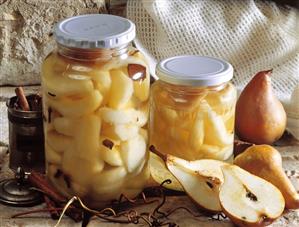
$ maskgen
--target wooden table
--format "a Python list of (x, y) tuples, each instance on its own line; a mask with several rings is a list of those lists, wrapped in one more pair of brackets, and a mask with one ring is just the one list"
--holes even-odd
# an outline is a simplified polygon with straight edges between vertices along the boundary
[[(31, 215), (24, 218), (20, 218), (12, 219), (11, 216), (17, 213), (27, 211), (30, 209), (36, 209), (45, 208), (45, 203), (32, 208), (22, 208), (10, 207), (0, 204), (0, 227), (13, 226), (54, 226), (57, 222), (51, 219), (47, 213), (43, 213)], [(12, 177), (13, 175), (12, 171), (8, 168), (8, 160), (7, 147), (8, 143), (7, 122), (5, 102), (8, 98), (14, 95), (14, 87), (0, 87), (0, 180), (6, 179)], [(170, 216), (170, 221), (176, 223), (180, 226), (193, 227), (191, 226), (211, 227), (215, 226), (220, 227), (224, 227), (235, 226), (227, 219), (225, 219), (220, 221), (214, 220), (206, 216), (196, 218), (183, 210), (179, 210)], [(295, 144), (292, 142), (276, 148), (280, 151), (283, 158), (283, 165), (289, 175), (292, 175), (291, 179), (299, 192), (299, 144)], [(169, 196), (162, 210), (165, 211), (181, 206), (187, 207), (194, 212), (201, 214), (187, 196)], [(277, 227), (286, 226), (291, 227), (295, 227), (299, 226), (299, 208), (298, 210), (288, 211), (278, 220), (270, 226)], [(125, 225), (112, 223), (103, 222), (98, 219), (93, 219), (88, 226), (115, 227)], [(60, 225), (61, 226), (81, 226), (81, 223), (75, 223), (67, 217), (64, 217)], [(140, 207), (136, 210), (143, 211), (153, 210), (157, 203)], [(26, 93), (36, 92), (40, 88), (35, 86), (25, 88)], [(144, 222), (139, 226), (147, 226)], [(131, 224), (125, 226), (136, 226)]]

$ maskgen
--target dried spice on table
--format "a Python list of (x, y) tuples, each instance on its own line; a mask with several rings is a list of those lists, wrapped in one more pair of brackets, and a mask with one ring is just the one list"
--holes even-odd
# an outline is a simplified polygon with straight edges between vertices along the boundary
[[(65, 198), (58, 194), (47, 181), (43, 175), (33, 172), (29, 178), (30, 182), (40, 191), (44, 193), (51, 201), (51, 205), (56, 205), (56, 207), (49, 207), (45, 209), (33, 210), (17, 214), (13, 216), (15, 218), (34, 213), (45, 212), (51, 212), (51, 214), (55, 213), (55, 218), (57, 218), (56, 213), (60, 214), (60, 221), (64, 213), (76, 221), (82, 221), (82, 226), (86, 226), (93, 217), (96, 217), (102, 220), (114, 223), (135, 224), (145, 223), (149, 226), (179, 226), (174, 222), (169, 217), (179, 210), (183, 210), (196, 218), (207, 216), (201, 213), (197, 213), (191, 210), (187, 207), (181, 206), (165, 211), (161, 211), (166, 202), (166, 199), (174, 195), (184, 195), (184, 192), (176, 192), (167, 190), (162, 186), (172, 182), (169, 180), (165, 180), (160, 186), (156, 187), (146, 188), (139, 196), (134, 199), (130, 199), (126, 195), (122, 194), (119, 199), (113, 202), (110, 207), (107, 207), (99, 211), (91, 209), (84, 205), (80, 198), (74, 197), (67, 202)], [(139, 212), (134, 208), (151, 203), (157, 203), (157, 205), (150, 211)], [(213, 220), (220, 220), (221, 214), (219, 215), (209, 217)]]

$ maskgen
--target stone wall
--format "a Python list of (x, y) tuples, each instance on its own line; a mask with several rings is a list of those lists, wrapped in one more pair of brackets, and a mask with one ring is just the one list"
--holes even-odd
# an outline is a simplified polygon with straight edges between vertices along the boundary
[(106, 12), (105, 4), (105, 0), (0, 0), (0, 85), (15, 85), (40, 84), (40, 65), (45, 56), (54, 48), (55, 44), (52, 35), (53, 24), (65, 18), (81, 14), (98, 13), (102, 13)]

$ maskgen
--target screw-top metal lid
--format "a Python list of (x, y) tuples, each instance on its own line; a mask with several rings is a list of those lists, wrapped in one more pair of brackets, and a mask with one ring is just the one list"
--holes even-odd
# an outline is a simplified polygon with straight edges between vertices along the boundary
[(122, 17), (104, 14), (89, 14), (87, 15), (82, 15), (69, 18), (64, 20), (60, 22), (55, 26), (54, 33), (57, 42), (65, 46), (79, 48), (113, 48), (121, 46), (130, 42), (135, 38), (135, 27), (134, 23), (127, 19)]
[(156, 68), (156, 73), (159, 78), (164, 81), (172, 84), (192, 86), (215, 86), (228, 81), (232, 79), (233, 75), (233, 67), (227, 62), (223, 60), (211, 57), (191, 55), (184, 55), (182, 56), (177, 56), (165, 59), (159, 62)]

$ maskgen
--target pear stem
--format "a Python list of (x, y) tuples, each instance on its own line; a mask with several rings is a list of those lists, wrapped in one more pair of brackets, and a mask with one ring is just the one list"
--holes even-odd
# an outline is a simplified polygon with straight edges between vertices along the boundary
[(267, 74), (269, 76), (271, 76), (273, 71), (273, 67), (272, 69), (264, 71), (266, 75)]
[(239, 140), (234, 140), (234, 156), (236, 157), (240, 154), (244, 152), (247, 148), (252, 146), (255, 144)]
[(149, 150), (153, 153), (159, 156), (162, 160), (166, 162), (167, 158), (167, 155), (164, 154), (156, 149), (154, 145), (150, 145)]

